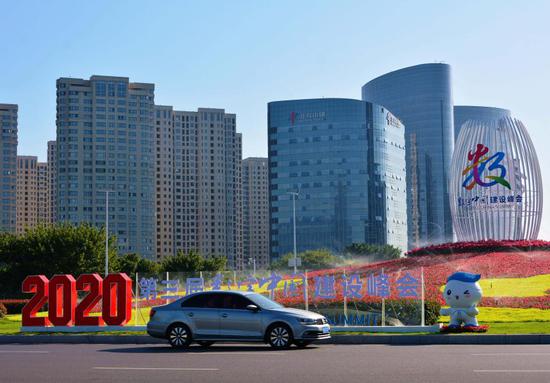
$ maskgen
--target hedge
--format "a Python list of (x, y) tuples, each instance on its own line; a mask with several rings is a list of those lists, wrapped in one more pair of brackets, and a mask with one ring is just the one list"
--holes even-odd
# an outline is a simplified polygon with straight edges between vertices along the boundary
[[(421, 309), (419, 300), (401, 299), (387, 299), (385, 302), (385, 312), (387, 317), (392, 317), (398, 319), (405, 325), (418, 325), (421, 317)], [(437, 323), (439, 319), (439, 312), (441, 308), (440, 302), (432, 301), (425, 301), (424, 307), (425, 309), (425, 325), (433, 325)], [(372, 312), (381, 312), (382, 308), (382, 301), (373, 302), (355, 301), (349, 301), (347, 305), (348, 310), (354, 310)], [(338, 309), (343, 310), (343, 302), (326, 301), (322, 301), (309, 306), (309, 310)], [(290, 307), (303, 308), (303, 303), (293, 305), (287, 305)]]

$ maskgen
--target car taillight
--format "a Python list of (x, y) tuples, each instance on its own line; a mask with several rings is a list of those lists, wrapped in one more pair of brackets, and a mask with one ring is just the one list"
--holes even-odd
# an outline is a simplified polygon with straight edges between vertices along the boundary
[(150, 320), (151, 319), (152, 319), (156, 312), (156, 310), (152, 309), (151, 309), (149, 313)]

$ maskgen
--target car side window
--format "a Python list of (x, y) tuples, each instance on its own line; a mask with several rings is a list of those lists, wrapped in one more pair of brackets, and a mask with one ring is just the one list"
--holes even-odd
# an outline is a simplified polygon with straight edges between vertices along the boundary
[(248, 305), (253, 304), (250, 300), (241, 295), (235, 294), (225, 293), (227, 294), (223, 294), (222, 307), (224, 309), (232, 309), (245, 310)]
[(203, 294), (198, 294), (200, 295), (193, 296), (189, 298), (182, 302), (182, 307), (195, 308), (199, 308), (204, 307), (206, 300), (206, 296)]
[(203, 307), (206, 308), (217, 309), (221, 307), (221, 295), (223, 294), (215, 293), (211, 293), (209, 294), (205, 294), (206, 298)]

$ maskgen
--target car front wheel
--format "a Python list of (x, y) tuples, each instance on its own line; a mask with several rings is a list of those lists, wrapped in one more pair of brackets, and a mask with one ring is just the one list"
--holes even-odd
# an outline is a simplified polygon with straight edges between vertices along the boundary
[(271, 327), (268, 333), (268, 341), (271, 347), (278, 349), (285, 349), (289, 347), (292, 343), (292, 335), (290, 329), (285, 325), (281, 324), (279, 325), (275, 325)]
[(183, 348), (188, 347), (191, 342), (191, 335), (190, 331), (188, 327), (182, 324), (176, 324), (171, 326), (168, 332), (168, 339), (171, 346), (175, 348)]

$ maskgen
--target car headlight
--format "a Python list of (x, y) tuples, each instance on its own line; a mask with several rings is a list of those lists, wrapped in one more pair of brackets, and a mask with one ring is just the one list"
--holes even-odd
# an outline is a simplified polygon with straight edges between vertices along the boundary
[(304, 325), (313, 325), (317, 323), (317, 321), (316, 319), (306, 318), (298, 318), (299, 322)]

